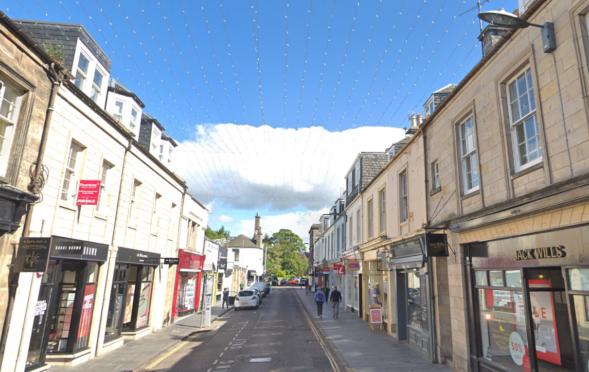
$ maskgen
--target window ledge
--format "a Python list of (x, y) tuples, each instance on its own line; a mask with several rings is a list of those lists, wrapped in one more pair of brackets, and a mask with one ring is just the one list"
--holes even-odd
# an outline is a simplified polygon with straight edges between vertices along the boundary
[(63, 201), (60, 201), (59, 206), (61, 208), (63, 208), (72, 211), (76, 212), (76, 206), (70, 205)]
[(538, 169), (543, 168), (543, 163), (541, 160), (539, 163), (535, 164), (517, 172), (512, 172), (511, 177), (512, 181), (520, 177), (530, 173)]
[(94, 216), (95, 218), (106, 221), (108, 220), (108, 216), (103, 214), (96, 213)]
[(469, 198), (474, 196), (480, 194), (480, 187), (479, 189), (472, 191), (465, 195), (462, 195), (460, 200), (462, 201)]
[(440, 186), (431, 190), (430, 191), (430, 196), (432, 196), (436, 194), (442, 190), (442, 187)]
[(400, 226), (404, 226), (408, 225), (409, 221), (409, 219), (406, 220), (400, 223)]

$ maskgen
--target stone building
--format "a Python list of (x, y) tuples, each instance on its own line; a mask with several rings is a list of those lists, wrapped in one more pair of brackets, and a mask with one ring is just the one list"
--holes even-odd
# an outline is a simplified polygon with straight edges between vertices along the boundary
[(234, 276), (232, 286), (235, 290), (242, 284), (246, 287), (256, 282), (260, 281), (264, 268), (264, 257), (263, 238), (261, 224), (261, 217), (256, 213), (253, 239), (242, 234), (228, 242), (226, 246), (228, 250), (228, 257), (233, 257), (233, 274)]

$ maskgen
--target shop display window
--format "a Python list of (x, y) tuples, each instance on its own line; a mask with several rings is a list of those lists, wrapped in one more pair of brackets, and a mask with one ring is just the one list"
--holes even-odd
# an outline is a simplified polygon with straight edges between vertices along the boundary
[(139, 266), (131, 265), (129, 271), (126, 297), (125, 300), (125, 309), (123, 323), (123, 331), (135, 331), (148, 326), (150, 317), (151, 301), (153, 286), (153, 282), (154, 268), (147, 266)]
[(141, 270), (141, 278), (139, 298), (137, 315), (136, 330), (147, 326), (149, 321), (151, 298), (152, 293), (153, 273), (153, 268), (144, 266)]
[(107, 318), (105, 334), (105, 339), (112, 339), (120, 336), (122, 321), (125, 314), (124, 309), (125, 297), (127, 286), (127, 281), (128, 265), (125, 264), (121, 265), (115, 265), (113, 281), (109, 302), (109, 308)]
[(424, 302), (422, 305), (422, 285), (425, 290), (425, 283), (418, 272), (409, 272), (407, 275), (407, 306), (408, 324), (421, 329), (427, 329), (427, 321), (424, 320), (422, 316), (422, 306), (426, 306)]
[(196, 285), (197, 279), (196, 275), (191, 277), (180, 277), (178, 289), (177, 306), (178, 312), (194, 310), (196, 302)]

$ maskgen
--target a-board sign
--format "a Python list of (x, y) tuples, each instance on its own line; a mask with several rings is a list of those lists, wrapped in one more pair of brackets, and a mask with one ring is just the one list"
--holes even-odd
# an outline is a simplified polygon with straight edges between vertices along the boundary
[(370, 311), (370, 323), (373, 324), (382, 324), (382, 315), (381, 308), (371, 308)]

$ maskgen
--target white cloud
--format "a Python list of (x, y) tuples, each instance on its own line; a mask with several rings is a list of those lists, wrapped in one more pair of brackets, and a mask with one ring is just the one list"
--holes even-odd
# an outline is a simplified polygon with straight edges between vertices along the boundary
[(224, 222), (232, 222), (234, 219), (230, 217), (223, 215), (219, 217), (219, 221)]
[(177, 170), (190, 186), (190, 192), (205, 204), (217, 199), (229, 207), (236, 209), (250, 209), (266, 207), (272, 210), (286, 211), (297, 206), (316, 211), (329, 206), (340, 193), (340, 188), (345, 187), (344, 177), (360, 151), (381, 152), (404, 137), (404, 131), (399, 128), (377, 127), (363, 127), (332, 133), (321, 127), (294, 129), (273, 128), (267, 125), (256, 127), (246, 125), (220, 124), (216, 125), (198, 125), (195, 130), (195, 138), (180, 143), (174, 154)]

